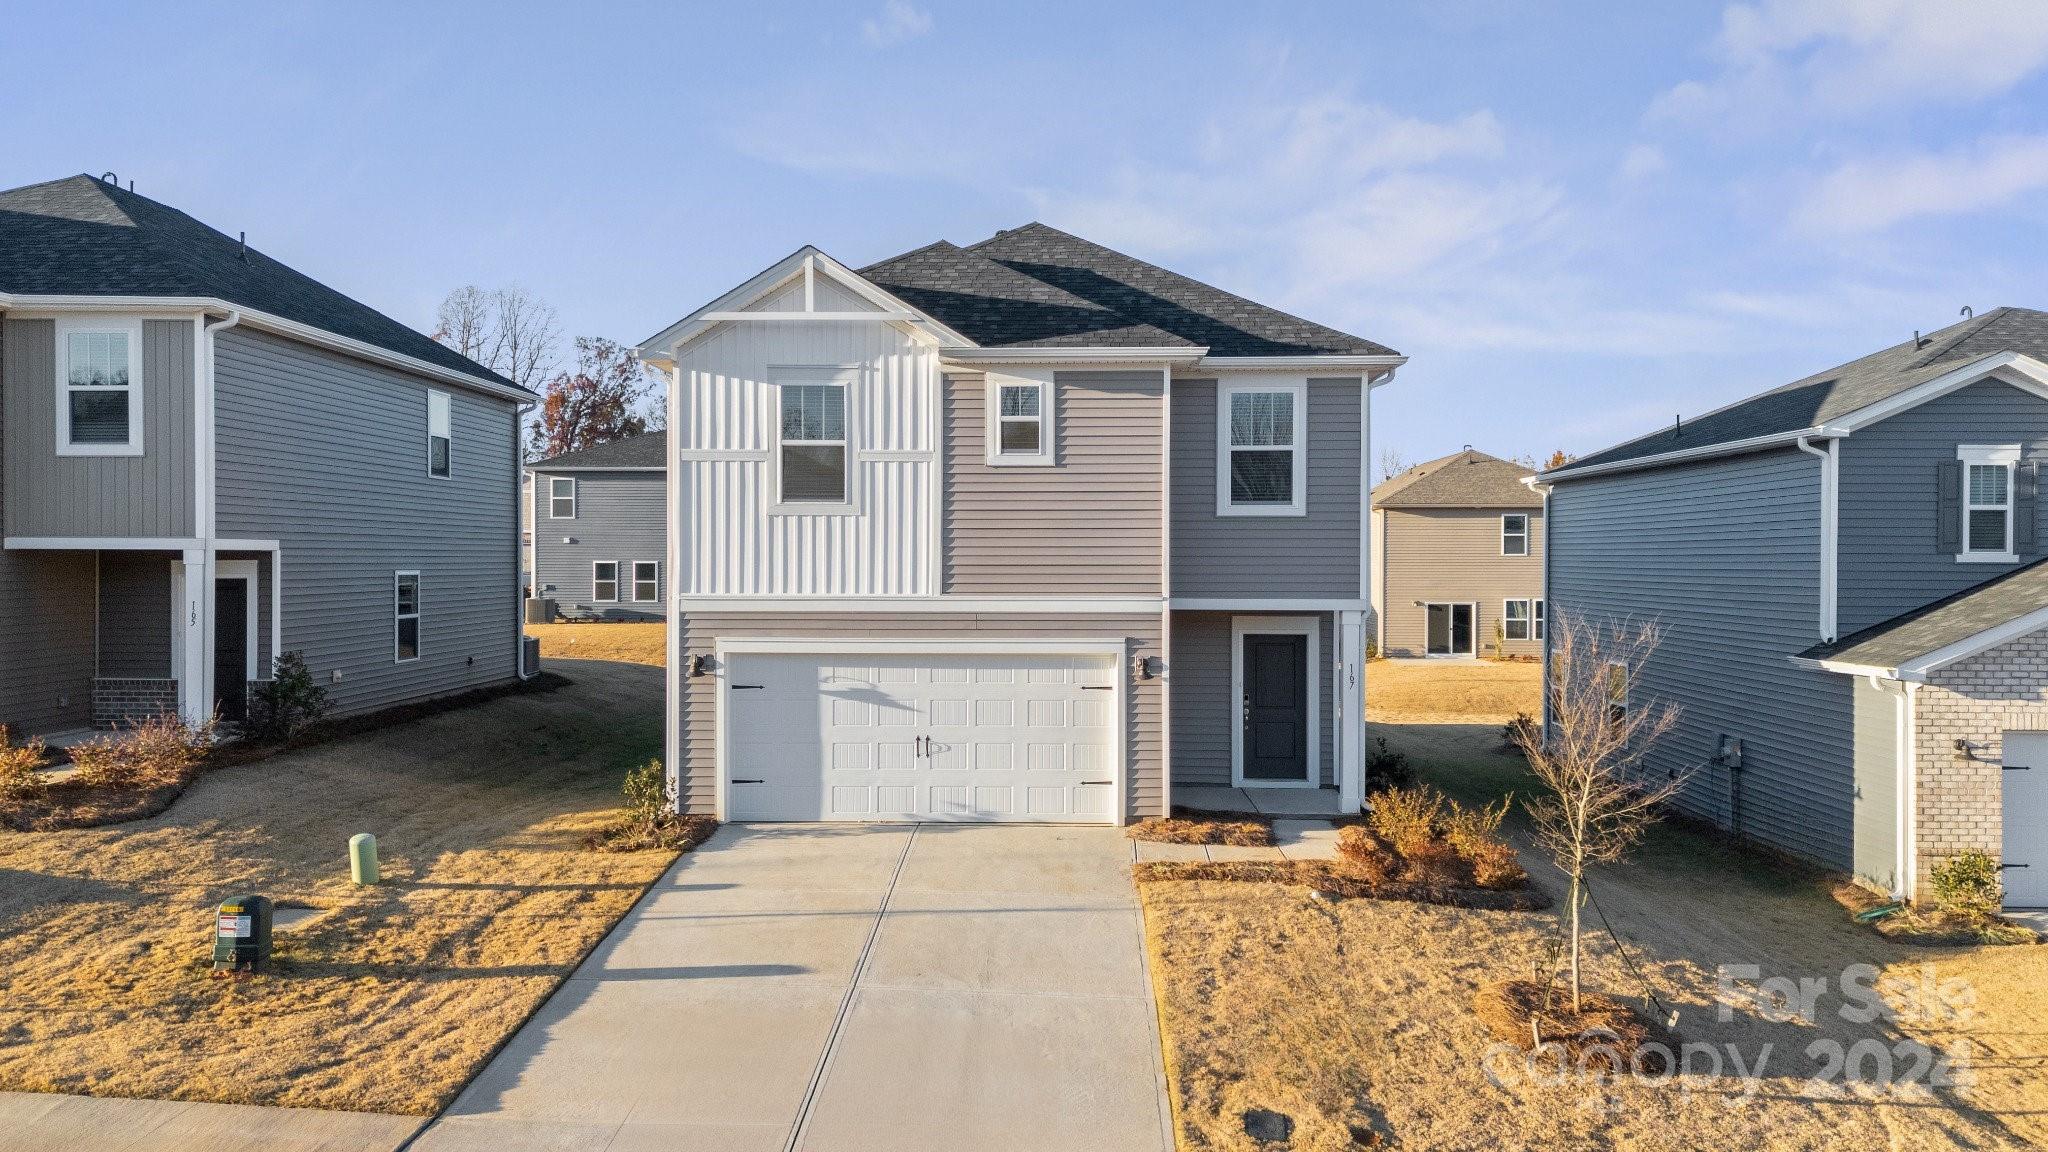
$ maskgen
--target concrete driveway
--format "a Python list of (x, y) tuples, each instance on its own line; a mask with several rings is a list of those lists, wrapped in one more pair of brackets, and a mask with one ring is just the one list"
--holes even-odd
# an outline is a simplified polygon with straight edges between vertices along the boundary
[(1158, 1035), (1131, 875), (1132, 845), (1117, 829), (1038, 826), (734, 826), (681, 860), (413, 1147), (421, 1152), (483, 1149), (882, 1152), (1060, 1149), (1173, 1149)]

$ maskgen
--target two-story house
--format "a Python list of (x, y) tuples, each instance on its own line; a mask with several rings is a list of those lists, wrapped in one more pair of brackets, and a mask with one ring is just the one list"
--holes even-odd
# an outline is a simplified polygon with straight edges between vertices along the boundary
[(1417, 465), (1381, 483), (1372, 490), (1372, 604), (1378, 652), (1389, 657), (1471, 658), (1476, 656), (1535, 657), (1542, 652), (1545, 627), (1541, 499), (1525, 481), (1534, 469), (1469, 449)]
[(2012, 906), (2048, 906), (2048, 588), (2035, 472), (2048, 452), (2048, 313), (2005, 307), (1546, 472), (1550, 595), (1557, 615), (1658, 621), (1662, 646), (1636, 683), (1617, 687), (1618, 705), (1661, 699), (1683, 709), (1681, 724), (1646, 760), (1651, 773), (1694, 769), (1682, 806), (1726, 828), (1844, 869), (1881, 890), (1924, 896), (1933, 864), (1969, 848), (2000, 856)]
[(531, 562), (535, 576), (534, 596), (548, 602), (556, 615), (576, 620), (664, 620), (664, 574), (667, 570), (666, 433), (656, 430), (529, 464)]
[(1363, 651), (1369, 545), (1365, 528), (1370, 395), (1404, 360), (1386, 347), (1269, 308), (1038, 223), (963, 248), (942, 241), (855, 271), (807, 246), (642, 343), (641, 358), (671, 375), (668, 456), (671, 618), (668, 758), (684, 809), (744, 820), (934, 820), (1119, 822), (1160, 813), (1203, 788), (1295, 789), (1356, 812), (1363, 790)]
[(81, 176), (0, 192), (0, 602), (0, 722), (30, 733), (64, 732), (175, 709), (189, 719), (243, 717), (251, 682), (268, 678), (276, 653), (300, 651), (339, 714), (366, 711), (507, 680), (519, 673), (516, 535), (519, 409), (532, 395), (422, 335), (171, 208), (107, 181)]

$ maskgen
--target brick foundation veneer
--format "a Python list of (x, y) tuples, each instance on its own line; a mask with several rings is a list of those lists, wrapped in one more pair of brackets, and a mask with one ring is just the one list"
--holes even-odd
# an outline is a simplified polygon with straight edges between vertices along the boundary
[[(1915, 704), (1917, 899), (1931, 897), (1931, 869), (1946, 858), (1973, 847), (1998, 858), (2002, 839), (2002, 734), (2007, 731), (2048, 731), (2048, 629), (2027, 635), (1930, 673), (1928, 682), (1918, 689)], [(1974, 758), (1956, 748), (1958, 738), (1975, 744)]]
[(92, 700), (92, 725), (96, 728), (112, 728), (169, 713), (175, 714), (178, 709), (178, 682), (173, 679), (132, 679), (98, 678), (93, 681)]

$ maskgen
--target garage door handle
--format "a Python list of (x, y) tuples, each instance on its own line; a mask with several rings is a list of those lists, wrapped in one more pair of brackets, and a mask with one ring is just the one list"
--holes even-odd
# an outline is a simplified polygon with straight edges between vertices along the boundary
[(2010, 869), (2023, 869), (2031, 867), (2027, 864), (2020, 864), (2006, 863), (1999, 866), (2001, 870)]
[(1113, 686), (1105, 685), (1084, 685), (1082, 690), (1105, 691), (1111, 691)]
[(1079, 782), (1084, 786), (1093, 785), (1107, 786), (1113, 784), (1113, 780), (1091, 780)]
[(2003, 766), (2003, 771), (2026, 771), (2031, 770), (2031, 766), (2024, 766), (2007, 765)]
[(764, 685), (750, 684), (734, 684), (729, 686), (731, 690), (759, 690), (764, 688)]
[(758, 784), (765, 783), (765, 779), (740, 779), (736, 778), (730, 782), (734, 784)]

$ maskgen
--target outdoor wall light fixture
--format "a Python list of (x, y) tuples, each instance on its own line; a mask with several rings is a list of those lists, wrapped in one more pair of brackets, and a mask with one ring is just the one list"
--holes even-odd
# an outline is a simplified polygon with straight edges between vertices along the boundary
[(708, 674), (712, 658), (702, 653), (692, 656), (690, 663), (689, 674), (693, 677), (702, 677)]
[(1134, 662), (1134, 670), (1137, 677), (1142, 680), (1149, 680), (1154, 678), (1163, 671), (1163, 660), (1158, 657), (1140, 656)]

